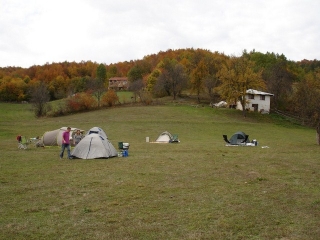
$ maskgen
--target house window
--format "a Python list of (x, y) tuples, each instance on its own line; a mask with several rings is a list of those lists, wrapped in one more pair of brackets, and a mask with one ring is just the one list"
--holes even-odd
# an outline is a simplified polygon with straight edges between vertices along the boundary
[(260, 100), (265, 100), (265, 95), (260, 95)]
[(254, 99), (254, 95), (253, 94), (249, 94), (248, 97), (250, 99)]

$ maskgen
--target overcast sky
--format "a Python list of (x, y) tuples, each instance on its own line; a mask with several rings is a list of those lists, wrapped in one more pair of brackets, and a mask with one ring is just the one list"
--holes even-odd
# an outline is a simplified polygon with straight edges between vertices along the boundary
[(290, 60), (299, 61), (303, 59), (320, 59), (320, 0), (164, 0), (158, 1), (144, 0), (13, 0), (0, 0), (0, 67), (14, 66), (27, 67), (49, 63), (66, 61), (71, 62), (90, 61), (107, 64), (140, 59), (147, 55), (153, 54), (170, 49), (193, 48), (200, 48), (223, 53), (227, 55), (240, 55), (244, 49), (248, 51), (255, 50), (262, 53), (271, 52), (283, 54)]

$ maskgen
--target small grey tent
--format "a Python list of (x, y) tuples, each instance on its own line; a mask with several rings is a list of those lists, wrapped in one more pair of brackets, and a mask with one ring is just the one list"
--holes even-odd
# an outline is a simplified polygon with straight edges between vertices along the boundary
[(233, 145), (244, 145), (250, 142), (249, 139), (249, 135), (247, 135), (243, 132), (239, 131), (239, 132), (234, 133), (230, 139), (228, 140), (226, 135), (223, 135), (224, 139), (228, 144)]
[(87, 159), (107, 158), (119, 156), (117, 151), (112, 144), (106, 137), (101, 135), (97, 133), (92, 133), (90, 134), (85, 136), (72, 151), (71, 155), (76, 158)]
[(162, 133), (161, 133), (158, 138), (157, 138), (155, 142), (158, 143), (167, 143), (180, 142), (177, 135), (173, 135), (167, 131), (166, 131)]

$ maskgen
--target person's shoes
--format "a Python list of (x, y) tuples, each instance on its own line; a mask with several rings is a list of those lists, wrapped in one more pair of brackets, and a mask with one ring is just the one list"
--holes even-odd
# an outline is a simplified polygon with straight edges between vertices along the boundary
[(74, 158), (72, 157), (67, 158), (70, 160)]

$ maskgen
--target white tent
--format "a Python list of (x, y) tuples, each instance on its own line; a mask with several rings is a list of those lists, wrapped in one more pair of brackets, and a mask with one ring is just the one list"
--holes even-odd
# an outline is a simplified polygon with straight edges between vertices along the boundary
[[(42, 146), (61, 146), (62, 142), (62, 136), (63, 132), (67, 130), (67, 127), (61, 127), (60, 129), (52, 130), (54, 131), (49, 131), (45, 132), (41, 139), (40, 138), (39, 144)], [(79, 129), (71, 127), (70, 136), (70, 141), (72, 144), (72, 137), (74, 134), (75, 130)], [(80, 129), (81, 133), (82, 133), (85, 131)]]
[(158, 143), (166, 143), (179, 142), (178, 137), (177, 135), (173, 135), (167, 131), (166, 131), (162, 133), (161, 133), (158, 138), (157, 138), (155, 142)]
[(107, 138), (97, 133), (92, 133), (90, 134), (85, 136), (72, 151), (71, 155), (76, 158), (86, 159), (107, 158), (114, 157), (118, 156), (118, 152)]

